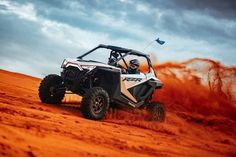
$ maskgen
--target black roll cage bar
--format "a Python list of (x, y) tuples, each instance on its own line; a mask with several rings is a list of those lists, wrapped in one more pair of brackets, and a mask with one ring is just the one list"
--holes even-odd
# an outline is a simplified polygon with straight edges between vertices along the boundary
[[(100, 48), (104, 48), (112, 50), (110, 53), (111, 56), (112, 51), (119, 53), (119, 54), (121, 57), (114, 62), (116, 63), (122, 59), (126, 66), (128, 67), (127, 63), (125, 62), (124, 57), (126, 57), (128, 55), (135, 55), (145, 57), (147, 60), (149, 68), (152, 67), (151, 60), (150, 61), (150, 56), (141, 52), (131, 49), (124, 48), (110, 45), (107, 45), (101, 44), (96, 47), (92, 49), (84, 54), (76, 58), (78, 59), (82, 59), (87, 55)], [(123, 54), (125, 55), (122, 55)]]

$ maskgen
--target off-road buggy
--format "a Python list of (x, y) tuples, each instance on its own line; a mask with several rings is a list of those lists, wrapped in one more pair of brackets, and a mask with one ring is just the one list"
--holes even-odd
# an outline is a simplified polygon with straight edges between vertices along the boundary
[[(75, 59), (65, 59), (60, 67), (63, 69), (60, 76), (55, 74), (51, 74), (45, 77), (42, 81), (39, 88), (39, 97), (43, 103), (58, 104), (62, 101), (66, 92), (68, 91), (82, 96), (81, 107), (81, 111), (85, 118), (96, 120), (102, 119), (105, 115), (110, 105), (123, 105), (135, 108), (147, 109), (149, 111), (151, 120), (164, 121), (165, 115), (165, 110), (162, 104), (155, 102), (151, 102), (153, 93), (157, 89), (162, 88), (163, 84), (157, 77), (153, 69), (149, 55), (143, 53), (135, 50), (129, 49), (108, 45), (100, 45)], [(138, 74), (128, 74), (124, 72), (128, 67), (128, 60), (134, 58), (143, 58), (142, 62), (147, 64), (142, 67), (147, 70)], [(109, 50), (105, 57), (102, 56), (102, 52), (96, 56), (94, 52), (98, 50)], [(95, 60), (100, 57), (107, 59), (106, 63)], [(88, 56), (92, 56), (96, 58), (93, 60), (85, 59)]]

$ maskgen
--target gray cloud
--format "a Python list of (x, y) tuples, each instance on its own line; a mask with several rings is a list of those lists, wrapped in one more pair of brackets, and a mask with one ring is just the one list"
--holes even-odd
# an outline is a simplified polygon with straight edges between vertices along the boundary
[[(2, 68), (3, 66), (12, 67), (9, 69), (14, 69), (18, 66), (28, 67), (29, 68), (33, 68), (37, 76), (42, 76), (48, 73), (59, 72), (59, 68), (62, 61), (66, 52), (76, 50), (72, 47), (66, 47), (49, 39), (44, 35), (42, 34), (41, 27), (38, 23), (26, 21), (18, 18), (12, 15), (6, 16), (0, 16), (1, 25), (0, 26), (0, 30), (1, 34), (0, 43), (1, 48), (0, 53), (1, 54), (0, 58), (2, 62), (0, 64)], [(2, 65), (5, 63), (9, 63), (14, 64), (12, 65)], [(20, 69), (24, 72), (28, 69)], [(14, 65), (15, 63), (18, 62), (18, 64)]]
[[(223, 1), (213, 0), (199, 1), (195, 0), (191, 1), (184, 0), (166, 1), (131, 1), (111, 1), (107, 0), (95, 1), (81, 1), (73, 0), (69, 1), (55, 0), (17, 0), (9, 2), (11, 9), (4, 4), (0, 5), (0, 51), (1, 67), (42, 77), (48, 73), (59, 72), (59, 68), (62, 60), (67, 57), (75, 57), (92, 47), (100, 43), (113, 44), (115, 45), (129, 47), (140, 50), (149, 42), (159, 36), (164, 38), (168, 42), (162, 47), (152, 46), (147, 50), (155, 53), (160, 61), (173, 60), (179, 61), (193, 57), (206, 57), (220, 60), (226, 64), (235, 65), (235, 61), (234, 57), (236, 40), (236, 32), (235, 5), (235, 1)], [(13, 65), (8, 65), (13, 62), (18, 66), (18, 68)]]
[(152, 5), (165, 9), (176, 10), (179, 12), (186, 11), (184, 10), (189, 10), (198, 12), (202, 14), (208, 14), (217, 18), (232, 19), (236, 19), (235, 14), (236, 16), (236, 1), (234, 0), (190, 0), (192, 1), (186, 0), (178, 0), (170, 1), (154, 0), (156, 1), (149, 0), (149, 3), (152, 3)]

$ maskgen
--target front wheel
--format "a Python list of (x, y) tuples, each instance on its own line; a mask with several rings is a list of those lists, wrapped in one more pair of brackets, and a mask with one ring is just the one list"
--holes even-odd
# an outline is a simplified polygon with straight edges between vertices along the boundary
[(165, 120), (166, 114), (164, 106), (160, 103), (156, 102), (151, 102), (149, 105), (148, 103), (147, 110), (149, 112), (150, 116), (150, 120), (153, 121), (164, 122)]
[(61, 77), (55, 74), (53, 74), (46, 76), (41, 82), (39, 88), (39, 97), (40, 99), (43, 103), (56, 104), (60, 103), (64, 97), (65, 93), (65, 87), (63, 83), (63, 81)]
[(109, 107), (109, 98), (108, 94), (104, 89), (99, 87), (97, 87), (89, 89), (83, 97), (81, 104), (81, 111), (85, 118), (96, 120), (102, 119), (105, 115)]

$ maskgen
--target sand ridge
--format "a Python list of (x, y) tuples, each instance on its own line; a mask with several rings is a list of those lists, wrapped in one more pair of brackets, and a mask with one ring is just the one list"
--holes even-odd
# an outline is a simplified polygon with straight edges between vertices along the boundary
[(37, 94), (38, 87), (41, 80), (33, 77), (16, 73), (0, 70), (0, 156), (19, 156), (39, 157), (60, 156), (91, 156), (102, 157), (115, 156), (119, 157), (132, 156), (168, 156), (172, 157), (179, 156), (190, 156), (194, 157), (215, 156), (236, 156), (236, 132), (233, 128), (236, 124), (235, 120), (227, 116), (213, 115), (208, 115), (193, 113), (188, 110), (175, 110), (167, 107), (167, 118), (165, 123), (150, 122), (139, 117), (143, 114), (143, 111), (136, 110), (132, 111), (128, 110), (121, 110), (109, 111), (105, 119), (101, 121), (94, 121), (83, 118), (79, 110), (80, 98), (74, 95), (68, 95), (63, 101), (62, 105), (54, 105), (42, 104), (39, 99)]

